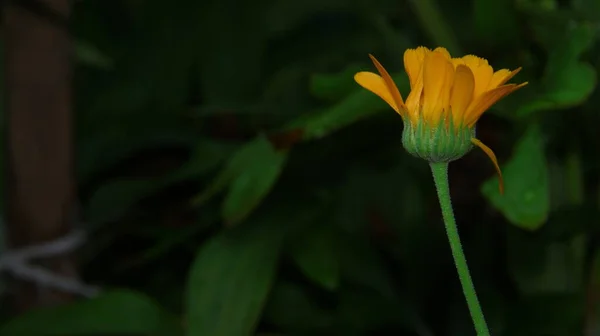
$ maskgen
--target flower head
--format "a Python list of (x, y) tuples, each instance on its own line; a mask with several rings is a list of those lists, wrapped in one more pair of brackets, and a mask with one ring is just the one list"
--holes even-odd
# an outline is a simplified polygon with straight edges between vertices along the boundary
[(502, 69), (495, 72), (485, 59), (470, 55), (459, 58), (452, 58), (447, 50), (441, 47), (431, 50), (425, 47), (406, 50), (404, 57), (404, 66), (410, 82), (411, 90), (405, 101), (387, 71), (373, 56), (369, 55), (379, 73), (359, 72), (354, 77), (358, 84), (377, 95), (389, 104), (403, 119), (405, 126), (403, 134), (403, 146), (412, 154), (432, 162), (449, 162), (457, 159), (469, 152), (473, 144), (481, 148), (492, 160), (499, 174), (502, 188), (501, 172), (494, 154), (489, 148), (475, 138), (475, 124), (484, 112), (502, 98), (527, 84), (505, 84), (521, 70)]

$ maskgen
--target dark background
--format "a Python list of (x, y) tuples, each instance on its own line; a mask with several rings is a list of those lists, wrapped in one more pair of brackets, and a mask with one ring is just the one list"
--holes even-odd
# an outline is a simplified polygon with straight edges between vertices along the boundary
[(472, 53), (488, 59), (495, 69), (524, 67), (512, 81), (530, 83), (486, 112), (477, 126), (478, 137), (496, 152), (505, 177), (506, 193), (500, 196), (493, 166), (479, 149), (450, 165), (450, 183), (459, 230), (477, 290), (493, 336), (600, 336), (600, 260), (597, 248), (600, 216), (599, 159), (600, 92), (596, 89), (600, 57), (600, 3), (596, 0), (256, 0), (118, 0), (6, 1), (3, 14), (4, 95), (4, 216), (5, 260), (17, 248), (53, 240), (81, 228), (88, 237), (78, 249), (62, 256), (41, 255), (37, 263), (67, 280), (73, 278), (102, 289), (89, 298), (72, 286), (58, 291), (50, 280), (16, 274), (4, 264), (0, 311), (0, 335), (187, 335), (191, 336), (296, 335), (377, 335), (462, 336), (475, 335), (452, 260), (427, 162), (407, 155), (401, 145), (402, 119), (376, 96), (358, 86), (351, 77), (359, 70), (375, 71), (367, 55), (372, 52), (396, 78), (404, 98), (409, 90), (401, 56), (407, 48), (444, 46), (456, 57)]

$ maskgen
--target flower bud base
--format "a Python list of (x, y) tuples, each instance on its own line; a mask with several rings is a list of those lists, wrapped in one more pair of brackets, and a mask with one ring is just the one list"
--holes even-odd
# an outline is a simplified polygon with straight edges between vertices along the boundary
[(451, 115), (446, 118), (441, 118), (440, 122), (436, 125), (432, 125), (421, 118), (415, 124), (407, 119), (404, 124), (404, 129), (402, 137), (403, 146), (409, 153), (415, 156), (426, 160), (431, 163), (450, 162), (459, 159), (468, 153), (473, 147), (471, 139), (475, 137), (475, 128), (470, 128), (466, 126), (462, 126), (457, 127), (453, 124)]

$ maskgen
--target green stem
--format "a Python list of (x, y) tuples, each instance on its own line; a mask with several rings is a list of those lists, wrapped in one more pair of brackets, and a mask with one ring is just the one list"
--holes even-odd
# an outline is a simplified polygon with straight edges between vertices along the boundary
[(463, 291), (478, 336), (488, 336), (490, 335), (470, 274), (464, 253), (462, 247), (452, 208), (448, 178), (448, 163), (430, 163), (431, 168), (441, 208), (443, 218), (454, 261), (456, 266)]

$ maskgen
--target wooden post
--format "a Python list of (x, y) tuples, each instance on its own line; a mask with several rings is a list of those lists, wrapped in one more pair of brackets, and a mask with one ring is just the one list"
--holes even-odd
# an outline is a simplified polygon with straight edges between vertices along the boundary
[[(6, 205), (5, 212), (9, 247), (16, 248), (51, 241), (68, 233), (72, 228), (71, 217), (75, 192), (73, 170), (71, 95), (71, 48), (69, 35), (66, 27), (26, 8), (17, 1), (8, 1), (3, 11), (4, 55), (4, 105), (6, 117), (7, 145), (4, 153), (5, 175), (5, 193)], [(40, 306), (53, 305), (69, 299), (65, 294), (51, 291), (16, 280), (14, 288), (17, 310), (21, 311)], [(57, 273), (70, 276), (75, 276), (75, 267), (68, 255), (46, 259), (40, 263)], [(71, 0), (36, 0), (35, 2), (66, 19), (69, 14)]]

